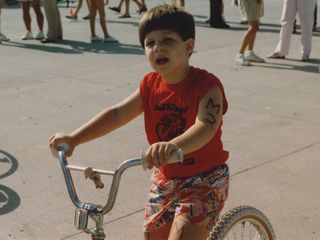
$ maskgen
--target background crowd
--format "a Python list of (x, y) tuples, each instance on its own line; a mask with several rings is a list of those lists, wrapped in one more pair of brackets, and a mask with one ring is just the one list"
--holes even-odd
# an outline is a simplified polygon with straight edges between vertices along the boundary
[[(317, 5), (316, 0), (283, 0), (283, 6), (282, 15), (280, 20), (281, 26), (279, 41), (275, 49), (267, 58), (285, 59), (289, 52), (291, 37), (292, 33), (296, 33), (296, 19), (298, 16), (301, 27), (301, 61), (309, 61), (312, 47), (312, 32), (317, 31)], [(35, 39), (40, 41), (44, 44), (49, 43), (55, 43), (63, 40), (63, 33), (60, 12), (57, 3), (62, 0), (20, 0), (22, 12), (22, 18), (27, 32), (20, 38), (23, 40)], [(266, 61), (257, 55), (254, 51), (256, 36), (258, 32), (260, 24), (260, 19), (264, 14), (264, 0), (233, 0), (233, 4), (239, 8), (241, 19), (241, 23), (247, 24), (248, 28), (243, 36), (238, 53), (236, 54), (235, 63), (244, 66), (250, 66), (252, 62), (264, 63)], [(105, 10), (105, 6), (109, 4), (109, 0), (86, 0), (87, 7), (89, 11), (83, 18), (89, 20), (90, 30), (91, 34), (90, 38), (91, 42), (96, 42), (115, 43), (119, 41), (111, 36), (108, 31)], [(223, 0), (209, 0), (209, 19), (205, 22), (211, 26), (209, 27), (227, 29), (231, 27), (224, 18), (224, 7)], [(120, 18), (130, 18), (130, 0), (120, 0), (107, 8), (118, 13)], [(66, 17), (72, 20), (77, 20), (79, 11), (83, 5), (83, 0), (79, 0), (75, 10), (70, 11)], [(143, 0), (132, 0), (137, 6), (136, 12), (140, 15), (147, 11), (147, 3)], [(31, 7), (35, 13), (38, 30), (35, 36), (31, 28)], [(0, 41), (10, 41), (1, 31), (1, 8), (5, 8), (6, 0), (0, 0)], [(103, 37), (96, 35), (96, 18), (98, 14), (99, 22), (103, 33)], [(185, 0), (171, 0), (171, 3), (185, 9)], [(47, 24), (47, 34), (43, 33), (44, 15), (46, 16)], [(70, 1), (66, 1), (67, 8), (69, 6)], [(43, 5), (44, 11), (42, 14), (41, 5)], [(124, 7), (123, 13), (121, 14), (123, 3)]]

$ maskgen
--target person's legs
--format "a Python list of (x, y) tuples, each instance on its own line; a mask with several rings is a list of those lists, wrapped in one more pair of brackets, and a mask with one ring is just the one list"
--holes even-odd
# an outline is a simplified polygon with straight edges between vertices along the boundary
[[(244, 55), (245, 50), (247, 49), (251, 52), (248, 53), (252, 54), (253, 53), (252, 50), (254, 45), (256, 34), (259, 28), (259, 22), (257, 21), (249, 21), (248, 24), (248, 29), (246, 33), (244, 35), (241, 43), (239, 52), (236, 56), (236, 63), (245, 66), (249, 66), (251, 65)], [(258, 61), (258, 57), (256, 56), (254, 57), (257, 57), (257, 62), (264, 62), (262, 58)]]
[(87, 6), (89, 13), (84, 17), (82, 18), (85, 20), (91, 19), (90, 18), (90, 4), (89, 0), (86, 0)]
[[(242, 42), (240, 48), (239, 53), (243, 54), (246, 49), (252, 50), (254, 44), (255, 38), (256, 33), (259, 28), (259, 22), (253, 21), (249, 22), (248, 23), (248, 29), (246, 33), (244, 34)], [(250, 49), (249, 47), (250, 45)]]
[(28, 32), (31, 32), (31, 24), (30, 7), (30, 3), (28, 0), (27, 2), (23, 1), (21, 2), (21, 6), (23, 14), (23, 20), (26, 28)]
[(169, 236), (168, 240), (182, 240), (180, 239), (187, 240), (195, 240), (193, 239), (202, 240), (206, 240), (209, 235), (210, 231), (210, 230), (205, 228), (203, 223), (193, 224), (188, 223), (185, 219), (181, 218), (175, 218), (173, 222)]
[(282, 57), (288, 55), (290, 46), (291, 38), (293, 27), (294, 21), (296, 16), (297, 8), (296, 0), (284, 0), (283, 10), (282, 12), (281, 21), (281, 25), (280, 36), (278, 44), (275, 50), (275, 53), (279, 53)]
[(89, 0), (90, 6), (90, 23), (91, 37), (92, 37), (96, 36), (95, 29), (95, 22), (96, 14), (97, 10), (95, 0)]
[(107, 30), (105, 14), (104, 5), (104, 0), (95, 0), (96, 2), (97, 12), (98, 10), (100, 20), (100, 24), (104, 34), (104, 38), (110, 37), (109, 36), (108, 32)]
[(73, 15), (77, 16), (82, 6), (83, 2), (83, 0), (78, 0), (78, 4), (75, 11)]
[(63, 36), (63, 32), (62, 28), (61, 17), (59, 9), (57, 5), (57, 0), (53, 0), (55, 1), (55, 15), (57, 30), (56, 29), (57, 33), (57, 40), (62, 40)]
[(43, 32), (43, 29), (44, 17), (41, 10), (40, 5), (40, 1), (38, 0), (33, 0), (32, 4), (35, 14), (36, 14), (37, 22), (39, 29), (40, 32)]
[(248, 50), (253, 51), (254, 44), (255, 42), (256, 34), (259, 29), (259, 21), (254, 21), (252, 22), (248, 22), (249, 26), (249, 27), (251, 30), (251, 38), (249, 39), (248, 46)]
[(54, 31), (54, 18), (52, 12), (52, 0), (44, 0), (43, 3), (44, 8), (47, 21), (48, 26), (47, 31), (47, 39), (53, 40), (54, 34), (53, 29)]
[(130, 0), (126, 0), (124, 1), (125, 3), (125, 13), (122, 15), (118, 17), (120, 18), (129, 18), (131, 17), (130, 12)]
[(172, 225), (173, 221), (172, 219), (171, 221), (170, 221), (156, 230), (151, 232), (144, 233), (144, 240), (168, 240)]
[(47, 39), (42, 40), (41, 42), (44, 43), (48, 43), (57, 41), (62, 39), (62, 28), (60, 14), (59, 10), (57, 6), (57, 0), (44, 0), (43, 2), (46, 16), (48, 25)]
[(216, 28), (228, 28), (231, 27), (227, 24), (225, 22), (223, 18), (223, 4), (222, 0), (210, 0), (210, 17), (209, 22), (211, 27)]
[(0, 43), (3, 41), (9, 41), (9, 40), (1, 31), (1, 5), (0, 8)]
[(312, 0), (303, 2), (298, 1), (297, 6), (300, 21), (301, 27), (301, 51), (302, 59), (305, 60), (309, 60), (306, 58), (309, 58), (311, 52), (312, 44), (312, 33), (313, 23), (314, 17), (313, 17), (315, 2), (314, 0)]

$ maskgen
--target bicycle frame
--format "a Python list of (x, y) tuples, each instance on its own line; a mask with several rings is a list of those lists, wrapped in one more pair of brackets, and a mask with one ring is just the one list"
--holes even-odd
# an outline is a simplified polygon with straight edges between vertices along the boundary
[[(108, 199), (104, 207), (91, 203), (84, 203), (80, 201), (77, 195), (74, 185), (71, 173), (71, 170), (79, 171), (83, 171), (85, 168), (77, 166), (73, 166), (69, 165), (63, 150), (58, 150), (58, 156), (65, 180), (70, 198), (73, 203), (76, 207), (75, 216), (75, 226), (77, 229), (82, 230), (87, 233), (91, 232), (92, 240), (100, 240), (105, 239), (105, 236), (103, 226), (103, 216), (107, 213), (113, 208), (116, 198), (122, 173), (128, 168), (142, 164), (142, 158), (135, 158), (129, 159), (125, 161), (118, 166), (115, 171), (109, 171), (97, 169), (92, 170), (98, 174), (109, 175), (113, 177), (111, 187), (109, 191)], [(96, 227), (92, 232), (87, 228), (88, 216), (96, 223)]]

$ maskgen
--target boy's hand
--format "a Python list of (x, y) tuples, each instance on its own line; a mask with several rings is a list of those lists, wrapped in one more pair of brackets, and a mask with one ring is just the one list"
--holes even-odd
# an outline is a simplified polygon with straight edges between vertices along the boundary
[(144, 158), (148, 163), (148, 168), (150, 169), (154, 167), (160, 168), (158, 167), (165, 165), (168, 161), (170, 157), (171, 153), (179, 149), (179, 147), (175, 144), (168, 142), (159, 142), (154, 144), (153, 144), (144, 152), (142, 152), (142, 158)]
[(56, 133), (50, 138), (49, 142), (50, 148), (55, 149), (57, 149), (58, 144), (61, 143), (66, 143), (69, 147), (69, 149), (67, 153), (66, 154), (67, 156), (71, 156), (74, 149), (76, 145), (75, 144), (73, 139), (71, 135), (66, 134), (62, 133)]

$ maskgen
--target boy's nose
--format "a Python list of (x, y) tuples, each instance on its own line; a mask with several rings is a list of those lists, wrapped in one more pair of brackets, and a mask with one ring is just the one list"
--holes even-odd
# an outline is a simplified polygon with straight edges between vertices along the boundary
[(154, 47), (154, 51), (159, 51), (164, 49), (164, 47), (163, 43), (159, 42), (156, 42), (158, 43), (155, 43)]

